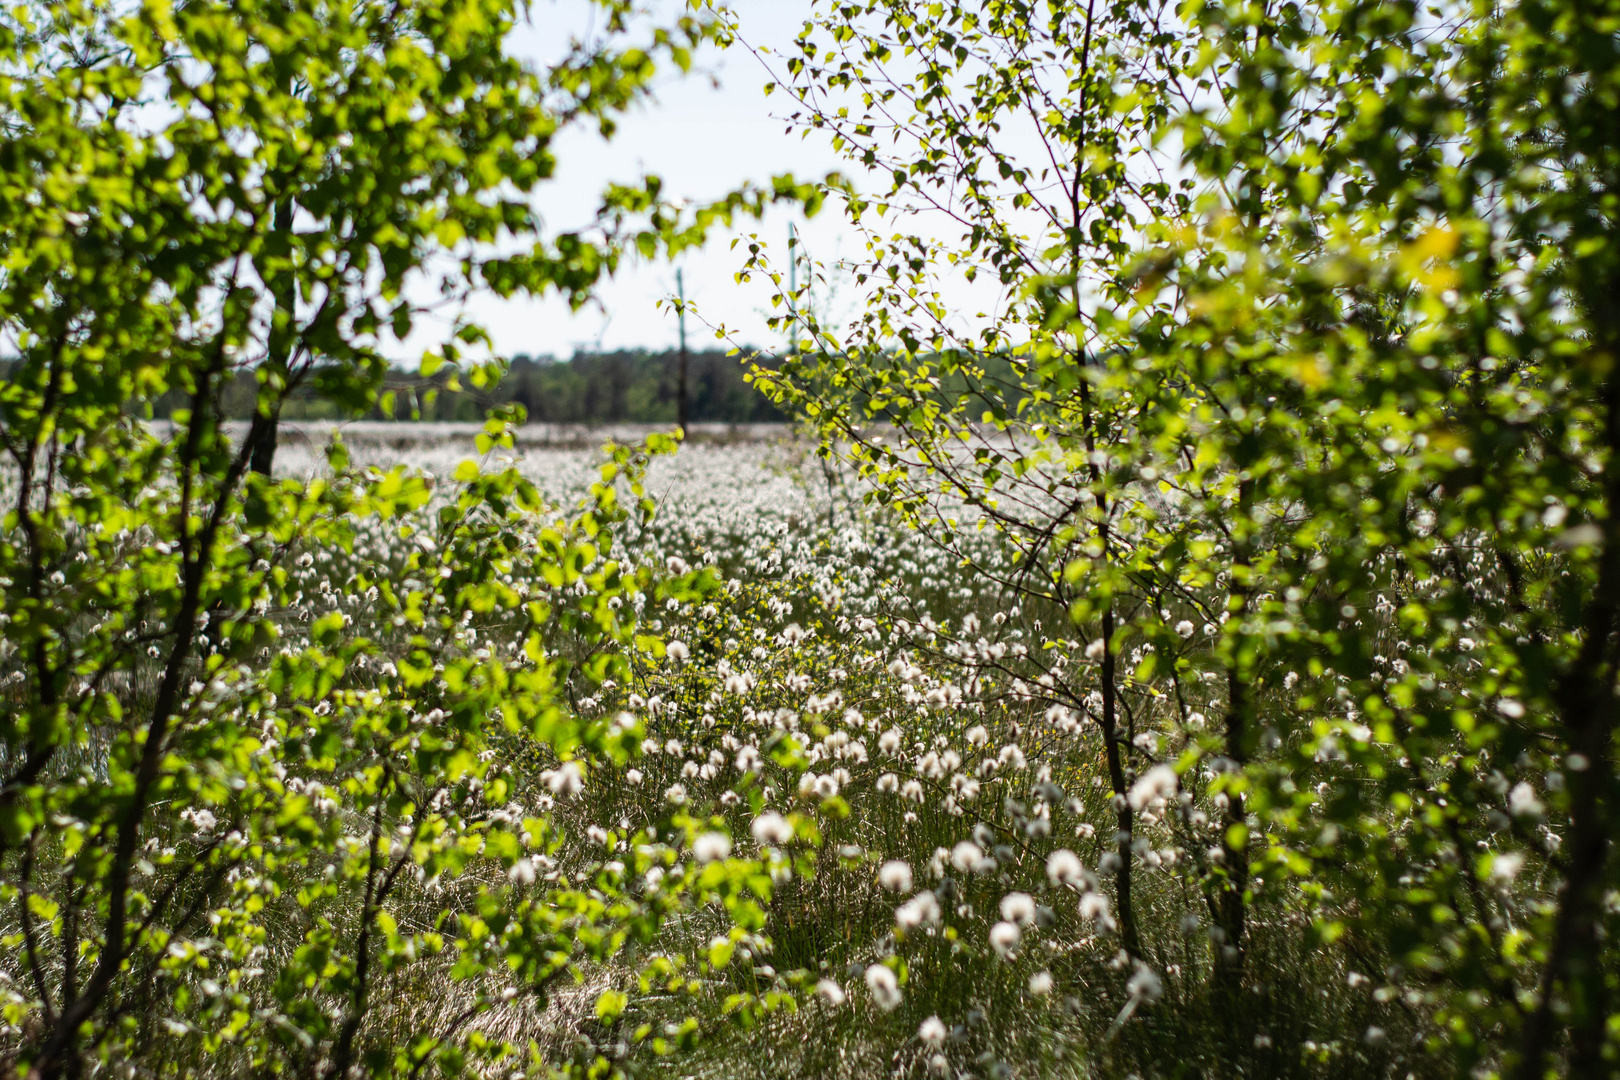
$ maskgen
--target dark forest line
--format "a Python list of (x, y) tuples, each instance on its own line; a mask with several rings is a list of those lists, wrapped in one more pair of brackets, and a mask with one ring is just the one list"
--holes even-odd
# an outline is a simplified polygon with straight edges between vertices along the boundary
[[(545, 423), (675, 423), (677, 418), (679, 351), (654, 352), (640, 349), (578, 354), (567, 360), (518, 354), (512, 359), (507, 374), (493, 390), (477, 390), (445, 369), (428, 378), (401, 370), (388, 378), (394, 397), (392, 413), (381, 403), (366, 413), (367, 420), (482, 421), (491, 408), (517, 403), (525, 409), (529, 421)], [(718, 349), (688, 352), (688, 415), (691, 422), (758, 423), (784, 421), (784, 413), (747, 381), (748, 356)], [(337, 406), (308, 383), (288, 396), (281, 415), (284, 420), (337, 419)], [(252, 370), (243, 370), (223, 390), (222, 410), (229, 419), (249, 419), (254, 409), (256, 381)], [(154, 417), (164, 418), (183, 402), (178, 394), (154, 404)]]

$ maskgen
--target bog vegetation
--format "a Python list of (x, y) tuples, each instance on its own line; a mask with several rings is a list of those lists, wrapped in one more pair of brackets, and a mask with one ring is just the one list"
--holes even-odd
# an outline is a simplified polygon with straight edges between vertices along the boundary
[[(650, 22), (621, 0), (597, 0), (599, 33), (540, 70), (506, 51), (520, 9), (505, 0), (88, 0), (12, 6), (0, 19), (0, 318), (12, 360), (0, 389), (0, 1069), (19, 1076), (1516, 1077), (1620, 1074), (1620, 875), (1615, 740), (1620, 651), (1620, 6), (1609, 0), (1438, 3), (1244, 0), (870, 0), (818, 5), (794, 51), (764, 56), (790, 118), (849, 158), (848, 179), (777, 179), (698, 207), (669, 202), (655, 179), (609, 189), (589, 231), (548, 234), (538, 216), (561, 132), (613, 121), (703, 46), (745, 47), (747, 24), (704, 4)], [(852, 263), (776, 265), (757, 241), (739, 246), (741, 281), (773, 290), (790, 349), (751, 368), (752, 391), (800, 424), (780, 443), (682, 446), (678, 432), (596, 452), (521, 448), (522, 402), (494, 407), (478, 436), (399, 453), (337, 438), (317, 453), (279, 438), (283, 407), (410, 414), (386, 358), (412, 330), (453, 313), (417, 377), (492, 393), (505, 371), (456, 302), (476, 290), (586, 298), (624, 258), (664, 258), (776, 203), (846, 214), (871, 242)], [(995, 279), (999, 305), (969, 322), (939, 299), (949, 275)], [(834, 277), (866, 298), (847, 324), (821, 316), (814, 293)], [(942, 240), (909, 231), (922, 213), (953, 222)], [(225, 425), (250, 378), (251, 422)]]

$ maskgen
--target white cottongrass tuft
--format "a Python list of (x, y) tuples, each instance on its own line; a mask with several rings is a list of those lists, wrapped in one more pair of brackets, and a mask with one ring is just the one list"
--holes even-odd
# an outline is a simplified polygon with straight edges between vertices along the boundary
[(1162, 982), (1157, 974), (1145, 965), (1138, 963), (1136, 970), (1127, 983), (1126, 990), (1132, 999), (1152, 1004), (1159, 1000), (1163, 992)]
[(1021, 941), (1021, 931), (1015, 923), (1004, 921), (992, 925), (988, 936), (991, 945), (1003, 959), (1008, 959), (1015, 953)]
[(823, 978), (815, 985), (815, 993), (829, 1006), (835, 1008), (842, 1005), (846, 999), (846, 994), (841, 985), (831, 979)]
[(790, 842), (794, 835), (793, 826), (780, 814), (773, 811), (767, 811), (755, 819), (751, 826), (751, 832), (756, 842), (762, 845), (780, 846)]
[(1084, 871), (1080, 859), (1069, 849), (1056, 849), (1049, 855), (1047, 862), (1047, 875), (1054, 885), (1062, 887), (1073, 887), (1083, 880)]
[(694, 857), (701, 864), (720, 860), (729, 856), (732, 846), (731, 837), (719, 832), (707, 832), (700, 835), (693, 841), (691, 850)]
[(1514, 817), (1521, 818), (1539, 819), (1544, 813), (1544, 806), (1535, 793), (1534, 789), (1526, 782), (1521, 782), (1514, 786), (1509, 795), (1509, 809)]
[(918, 1038), (925, 1045), (931, 1047), (937, 1047), (943, 1044), (947, 1034), (947, 1030), (944, 1024), (937, 1015), (932, 1015), (922, 1022), (918, 1030)]
[(903, 929), (909, 929), (926, 924), (932, 926), (940, 923), (942, 912), (937, 898), (932, 891), (924, 891), (902, 904), (896, 911), (896, 923)]
[(1078, 908), (1080, 917), (1091, 921), (1101, 920), (1109, 917), (1110, 906), (1107, 897), (1097, 891), (1087, 891), (1081, 897)]
[(520, 885), (532, 884), (536, 878), (535, 868), (530, 858), (524, 857), (519, 859), (508, 869), (508, 878), (513, 884)]
[(560, 798), (571, 798), (578, 795), (584, 788), (584, 775), (579, 763), (574, 761), (566, 761), (554, 770), (547, 770), (542, 773), (542, 778), (551, 793)]
[(1028, 982), (1028, 988), (1030, 993), (1035, 996), (1044, 996), (1050, 993), (1053, 987), (1053, 977), (1049, 971), (1042, 970), (1032, 974)]
[(1010, 892), (1002, 898), (999, 905), (1002, 918), (1021, 927), (1026, 927), (1034, 923), (1036, 911), (1034, 900), (1029, 894), (1022, 892)]
[(950, 859), (953, 866), (958, 872), (965, 873), (970, 872), (984, 855), (983, 849), (977, 844), (971, 841), (965, 840), (955, 845), (951, 852)]
[(898, 893), (909, 891), (912, 887), (913, 875), (909, 864), (901, 860), (889, 860), (880, 867), (878, 877), (881, 886), (888, 891)]
[(887, 967), (879, 964), (874, 964), (866, 968), (865, 980), (875, 1002), (882, 1011), (889, 1012), (901, 1004), (901, 995), (895, 973)]
[(1162, 763), (1154, 766), (1140, 776), (1128, 792), (1127, 799), (1133, 810), (1140, 811), (1158, 798), (1168, 799), (1174, 796), (1177, 789), (1178, 779), (1174, 768), (1167, 764)]
[(1182, 620), (1175, 625), (1175, 632), (1184, 639), (1190, 638), (1195, 633), (1196, 627), (1190, 620)]
[(688, 646), (680, 640), (672, 640), (666, 646), (666, 657), (673, 662), (678, 663), (685, 662), (690, 656), (690, 651)]
[(1489, 877), (1492, 884), (1500, 888), (1509, 886), (1522, 868), (1525, 858), (1523, 852), (1508, 852), (1494, 856), (1491, 862)]

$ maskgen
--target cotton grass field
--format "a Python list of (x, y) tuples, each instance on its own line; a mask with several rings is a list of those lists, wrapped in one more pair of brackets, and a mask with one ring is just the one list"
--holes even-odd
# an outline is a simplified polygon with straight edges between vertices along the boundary
[[(806, 2), (791, 39), (761, 45), (745, 3), (636, 0), (23, 0), (0, 11), (0, 1080), (801, 1080), (1610, 1080), (1620, 1072), (1620, 1), (842, 0)], [(841, 172), (755, 176), (765, 157), (688, 148), (691, 163), (737, 169), (699, 201), (652, 171), (579, 192), (591, 149), (622, 143), (672, 77), (717, 75), (732, 48), (782, 127), (831, 153)], [(531, 351), (575, 328), (545, 313), (590, 308), (651, 340), (674, 314), (679, 351), (536, 363)], [(664, 312), (606, 308), (635, 265), (676, 274)], [(672, 426), (529, 425), (532, 416), (637, 416)], [(686, 424), (714, 416), (787, 418), (791, 427)]]
[[(1114, 795), (1095, 721), (1069, 694), (1096, 662), (1062, 610), (1025, 610), (1003, 584), (1015, 572), (994, 530), (956, 534), (951, 549), (865, 505), (855, 478), (830, 474), (790, 428), (710, 433), (651, 463), (644, 482), (658, 509), (612, 551), (624, 572), (715, 567), (720, 585), (703, 603), (628, 596), (622, 614), (663, 642), (663, 656), (630, 653), (630, 678), (569, 686), (570, 705), (584, 719), (632, 725), (640, 738), (623, 764), (526, 755), (510, 765), (514, 796), (492, 813), (509, 821), (553, 820), (544, 849), (474, 877), (477, 886), (528, 892), (597, 881), (648, 898), (666, 882), (746, 854), (774, 883), (751, 919), (712, 903), (671, 919), (645, 941), (575, 971), (541, 999), (500, 993), (468, 1025), (553, 1061), (606, 1062), (677, 1076), (1014, 1076), (1179, 1075), (1203, 1053), (1216, 1063), (1235, 1037), (1205, 991), (1214, 929), (1197, 888), (1201, 862), (1220, 854), (1208, 773), (1181, 776), (1160, 763), (1197, 732), (1141, 726), (1129, 791)], [(1265, 894), (1257, 880), (1252, 954), (1277, 977), (1256, 985), (1241, 1053), (1258, 1075), (1407, 1076), (1425, 1029), (1383, 984), (1377, 952), (1325, 947), (1312, 929), (1316, 906)], [(390, 628), (357, 578), (427, 548), (438, 495), (413, 514), (363, 519), (341, 546), (306, 545), (289, 564), (284, 604), (264, 612), (281, 627), (283, 650), (304, 648), (311, 624), (340, 612), (354, 634), (388, 641)], [(491, 450), (484, 467), (516, 469), (560, 512), (586, 498), (604, 463), (598, 432), (519, 429), (512, 448)], [(474, 425), (351, 426), (343, 435), (355, 469), (409, 469), (440, 490), (473, 451)], [(444, 962), (377, 984), (378, 1024), (403, 1032), (446, 1024), (479, 999)], [(1139, 813), (1129, 844), (1143, 953), (1133, 960), (1122, 947), (1111, 886), (1120, 869), (1115, 803)], [(477, 656), (523, 664), (524, 636), (501, 617), (468, 616), (450, 633)], [(289, 438), (277, 471), (306, 481), (323, 473), (322, 428)], [(398, 673), (386, 645), (354, 663), (359, 685)], [(442, 903), (432, 880), (400, 886), (401, 934), (418, 889)], [(637, 872), (629, 851), (652, 843), (670, 856)], [(1214, 626), (1178, 625), (1193, 657)], [(521, 597), (549, 591), (545, 582), (500, 575)], [(632, 1004), (605, 1024), (598, 1003), (622, 992)], [(295, 947), (273, 921), (260, 950)], [(694, 1032), (689, 1017), (708, 1017), (687, 1051), (661, 1056)], [(708, 824), (686, 837), (673, 819)], [(321, 785), (287, 786), (318, 801)]]

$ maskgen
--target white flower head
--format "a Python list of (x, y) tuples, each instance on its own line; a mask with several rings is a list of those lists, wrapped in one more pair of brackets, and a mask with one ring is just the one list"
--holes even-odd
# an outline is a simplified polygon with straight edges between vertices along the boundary
[(882, 887), (891, 892), (900, 893), (907, 892), (912, 888), (913, 876), (910, 865), (902, 860), (889, 860), (879, 868), (878, 879)]
[(1035, 921), (1035, 903), (1029, 894), (1022, 892), (1010, 892), (1002, 898), (999, 905), (1002, 918), (1021, 927), (1027, 927)]
[(968, 840), (964, 840), (955, 845), (950, 854), (950, 859), (953, 866), (959, 873), (966, 873), (971, 872), (984, 855), (983, 849), (977, 844)]
[(1513, 882), (1523, 865), (1526, 856), (1521, 852), (1506, 852), (1495, 856), (1492, 860), (1489, 875), (1491, 883), (1500, 888), (1505, 888)]
[(710, 831), (699, 835), (692, 843), (692, 854), (699, 863), (706, 863), (721, 860), (729, 856), (732, 846), (731, 838), (723, 833)]
[(1051, 992), (1053, 985), (1053, 978), (1050, 972), (1045, 970), (1033, 973), (1028, 982), (1028, 989), (1033, 996), (1045, 996)]
[(830, 979), (823, 978), (815, 985), (815, 993), (829, 1006), (835, 1008), (842, 1005), (846, 999), (845, 991), (838, 983)]
[(756, 842), (762, 845), (779, 846), (786, 844), (793, 839), (794, 833), (792, 825), (780, 814), (773, 811), (767, 811), (755, 819), (751, 827), (751, 832)]
[(542, 776), (548, 788), (554, 796), (561, 798), (571, 798), (578, 795), (584, 788), (584, 776), (580, 765), (573, 760), (562, 763), (557, 769), (545, 771)]
[(886, 1012), (891, 1011), (901, 1003), (901, 996), (896, 975), (891, 969), (880, 964), (874, 964), (866, 968), (865, 979), (874, 1001), (880, 1009)]
[(1127, 992), (1131, 998), (1150, 1004), (1154, 1003), (1162, 996), (1163, 988), (1160, 978), (1153, 970), (1139, 962), (1135, 971), (1127, 983)]
[(991, 928), (988, 935), (990, 943), (997, 953), (1004, 959), (1009, 959), (1016, 952), (1023, 936), (1017, 924), (1007, 921), (1002, 921), (994, 924)]
[(1162, 763), (1152, 767), (1140, 776), (1128, 792), (1127, 799), (1133, 810), (1140, 811), (1158, 798), (1168, 799), (1174, 796), (1177, 789), (1178, 779), (1174, 768), (1168, 764)]
[(680, 640), (672, 640), (666, 646), (666, 657), (673, 662), (678, 663), (685, 662), (690, 656), (690, 651), (688, 646)]
[(1062, 887), (1073, 887), (1082, 881), (1084, 872), (1080, 859), (1069, 849), (1057, 849), (1050, 854), (1047, 861), (1047, 875), (1054, 885)]
[(937, 1015), (929, 1017), (920, 1024), (918, 1032), (918, 1039), (925, 1045), (931, 1047), (937, 1047), (943, 1043), (947, 1034), (947, 1030), (944, 1024)]
[(937, 898), (932, 891), (922, 891), (896, 909), (896, 924), (903, 929), (911, 929), (925, 924), (931, 926), (938, 925), (943, 915)]
[(1509, 792), (1509, 809), (1513, 816), (1519, 818), (1540, 818), (1544, 813), (1545, 808), (1533, 789), (1527, 782), (1520, 782)]
[(1190, 620), (1182, 620), (1175, 625), (1175, 632), (1184, 639), (1190, 638), (1195, 633), (1196, 627)]
[(1110, 905), (1106, 896), (1096, 891), (1087, 891), (1081, 897), (1078, 908), (1080, 916), (1084, 919), (1094, 921), (1108, 918)]

